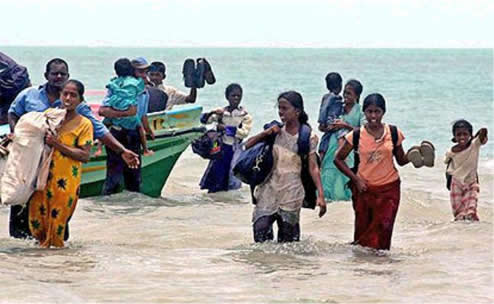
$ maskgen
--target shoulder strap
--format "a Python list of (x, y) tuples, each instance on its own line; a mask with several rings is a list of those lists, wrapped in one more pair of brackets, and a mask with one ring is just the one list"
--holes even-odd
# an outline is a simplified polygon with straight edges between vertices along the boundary
[(309, 154), (310, 150), (310, 142), (311, 128), (306, 124), (302, 124), (299, 130), (299, 136), (297, 141), (298, 149), (298, 154), (303, 157), (304, 156)]
[(396, 155), (396, 149), (398, 141), (398, 134), (397, 127), (393, 125), (389, 125), (391, 136), (392, 141), (393, 145), (393, 155)]
[(359, 149), (360, 132), (360, 128), (356, 128), (353, 132), (353, 137), (352, 142), (354, 153), (354, 166), (352, 169), (353, 172), (356, 173), (358, 172), (358, 168), (359, 164), (360, 161), (358, 147)]

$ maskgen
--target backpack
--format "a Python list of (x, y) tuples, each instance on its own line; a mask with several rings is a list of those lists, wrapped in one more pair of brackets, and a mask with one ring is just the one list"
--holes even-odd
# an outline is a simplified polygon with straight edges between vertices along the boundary
[[(353, 134), (353, 143), (352, 141), (354, 152), (354, 166), (351, 170), (356, 174), (357, 174), (360, 161), (359, 153), (358, 151), (360, 135), (360, 128), (356, 128), (358, 129), (354, 129)], [(390, 129), (391, 137), (393, 145), (393, 155), (397, 156), (396, 155), (396, 151), (398, 139), (398, 134), (397, 127), (393, 125), (389, 125)]]
[(0, 52), (0, 104), (8, 103), (9, 104), (13, 101), (19, 92), (30, 85), (30, 81), (28, 71), (27, 73), (27, 68), (18, 64), (11, 58), (4, 53)]

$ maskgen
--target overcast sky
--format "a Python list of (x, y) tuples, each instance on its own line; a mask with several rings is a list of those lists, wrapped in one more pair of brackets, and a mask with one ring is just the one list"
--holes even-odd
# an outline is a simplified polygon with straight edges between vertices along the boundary
[(494, 0), (298, 0), (172, 0), (168, 1), (148, 0), (0, 0), (0, 45), (29, 45), (100, 46), (170, 47), (177, 46), (224, 46), (371, 47), (494, 47)]

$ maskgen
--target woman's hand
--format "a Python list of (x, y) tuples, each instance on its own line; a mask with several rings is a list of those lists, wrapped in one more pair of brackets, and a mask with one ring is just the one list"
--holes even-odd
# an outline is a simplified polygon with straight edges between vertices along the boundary
[(357, 176), (356, 181), (355, 179), (355, 184), (359, 193), (366, 192), (368, 188), (366, 181), (361, 178)]
[(59, 142), (57, 137), (52, 134), (49, 131), (45, 136), (45, 142), (48, 146), (52, 147), (56, 147)]
[(265, 135), (269, 136), (277, 134), (281, 131), (280, 127), (278, 125), (274, 125), (264, 131), (265, 133)]
[(223, 115), (224, 111), (224, 109), (219, 108), (221, 109), (217, 109), (211, 112), (211, 114), (222, 115)]
[(319, 217), (321, 217), (326, 213), (327, 209), (326, 203), (323, 195), (318, 195), (316, 203), (316, 207), (317, 205), (319, 208)]
[(346, 129), (353, 129), (353, 127), (352, 127), (341, 119), (336, 119), (329, 127), (330, 130), (335, 130)]

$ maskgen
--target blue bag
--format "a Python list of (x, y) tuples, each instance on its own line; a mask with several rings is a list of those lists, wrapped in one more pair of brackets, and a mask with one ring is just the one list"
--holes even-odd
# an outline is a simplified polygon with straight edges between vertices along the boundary
[[(233, 174), (244, 183), (249, 184), (252, 188), (264, 182), (272, 170), (273, 166), (273, 155), (272, 150), (275, 137), (273, 136), (258, 143), (246, 150), (242, 151), (233, 169)], [(274, 121), (263, 126), (267, 129), (276, 124), (281, 127), (283, 125), (276, 121)]]
[(271, 171), (273, 166), (273, 156), (272, 152), (273, 146), (271, 143), (264, 141), (258, 143), (246, 150), (242, 151), (233, 169), (234, 175), (243, 182), (252, 186), (256, 186), (264, 182)]

